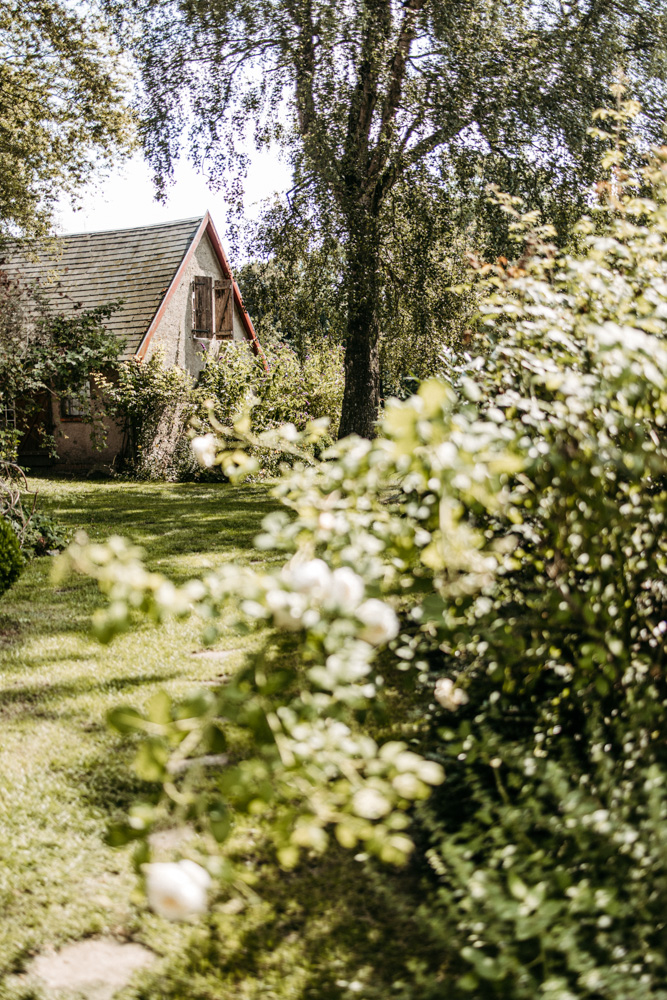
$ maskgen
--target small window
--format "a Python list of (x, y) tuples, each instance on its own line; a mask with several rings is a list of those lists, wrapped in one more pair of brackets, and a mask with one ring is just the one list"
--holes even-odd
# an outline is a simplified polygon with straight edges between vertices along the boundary
[(87, 382), (80, 393), (69, 395), (61, 398), (60, 406), (61, 412), (61, 418), (64, 420), (81, 420), (88, 417), (90, 413), (90, 401), (91, 395), (89, 382)]
[(5, 430), (16, 430), (16, 411), (14, 401), (0, 401), (0, 429)]
[(233, 279), (213, 279), (209, 277), (195, 277), (193, 283), (192, 302), (193, 336), (203, 339), (212, 339), (229, 340), (233, 339)]

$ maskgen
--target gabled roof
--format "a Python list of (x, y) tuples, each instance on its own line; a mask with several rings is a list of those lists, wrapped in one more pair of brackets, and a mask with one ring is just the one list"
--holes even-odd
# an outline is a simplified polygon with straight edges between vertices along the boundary
[[(88, 309), (120, 299), (124, 300), (122, 309), (114, 313), (106, 323), (107, 329), (125, 341), (124, 357), (144, 356), (151, 338), (171, 296), (178, 286), (189, 261), (204, 233), (208, 235), (224, 275), (232, 278), (228, 262), (208, 211), (204, 217), (123, 230), (63, 235), (58, 238), (58, 251), (54, 256), (41, 252), (34, 260), (24, 251), (17, 254), (8, 253), (0, 268), (10, 275), (28, 283), (38, 281), (59, 311), (68, 312), (76, 305)], [(246, 333), (257, 353), (259, 346), (253, 326), (243, 306), (240, 290), (234, 281), (234, 298), (243, 320)]]

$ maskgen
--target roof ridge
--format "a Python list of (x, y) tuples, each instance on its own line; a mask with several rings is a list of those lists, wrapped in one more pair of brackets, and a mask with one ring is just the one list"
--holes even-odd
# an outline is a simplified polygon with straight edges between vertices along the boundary
[(114, 234), (136, 232), (142, 230), (164, 228), (181, 224), (189, 223), (191, 224), (200, 223), (206, 215), (206, 211), (201, 215), (175, 220), (168, 222), (155, 223), (118, 229), (106, 229), (87, 232), (85, 231), (54, 234), (56, 240), (60, 240), (75, 236), (94, 236), (101, 235), (108, 236)]

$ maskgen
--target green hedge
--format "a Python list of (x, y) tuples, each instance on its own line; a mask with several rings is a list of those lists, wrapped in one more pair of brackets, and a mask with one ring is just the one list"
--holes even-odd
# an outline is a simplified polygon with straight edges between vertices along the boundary
[(0, 594), (4, 593), (13, 584), (20, 574), (23, 567), (23, 560), (16, 534), (6, 520), (0, 516)]

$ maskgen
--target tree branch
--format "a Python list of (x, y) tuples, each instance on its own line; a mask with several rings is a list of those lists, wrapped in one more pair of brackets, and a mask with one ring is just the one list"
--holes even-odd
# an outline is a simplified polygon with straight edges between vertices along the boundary
[[(416, 16), (423, 8), (425, 0), (408, 0), (403, 19), (398, 35), (395, 50), (389, 65), (389, 77), (381, 114), (380, 134), (369, 164), (368, 173), (369, 179), (376, 178), (385, 167), (391, 146), (391, 134), (398, 109), (401, 103), (407, 63), (415, 36), (415, 26)], [(375, 185), (373, 200), (378, 206), (384, 191), (383, 187)]]
[(369, 22), (364, 35), (356, 85), (352, 95), (343, 160), (342, 171), (344, 179), (349, 184), (354, 176), (357, 184), (363, 183), (366, 163), (369, 138), (374, 112), (377, 104), (379, 79), (383, 61), (384, 46), (391, 27), (391, 13), (389, 0), (371, 0), (368, 6)]
[(401, 100), (406, 68), (406, 64), (415, 35), (415, 22), (417, 13), (423, 9), (424, 0), (408, 0), (402, 24), (400, 29), (394, 54), (390, 64), (389, 80), (382, 112), (381, 125), (383, 132), (394, 119)]
[(313, 21), (311, 0), (292, 0), (287, 6), (298, 33), (296, 57), (294, 61), (296, 84), (296, 99), (300, 130), (304, 138), (310, 132), (316, 120), (315, 102), (313, 84), (315, 73), (315, 29)]

